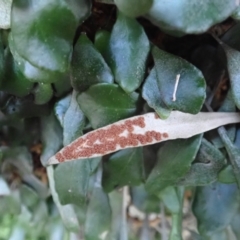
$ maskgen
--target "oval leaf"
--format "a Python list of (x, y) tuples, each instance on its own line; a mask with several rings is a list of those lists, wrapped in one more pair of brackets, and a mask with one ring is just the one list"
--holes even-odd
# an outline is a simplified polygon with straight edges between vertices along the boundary
[(198, 187), (196, 193), (193, 205), (193, 211), (198, 221), (198, 229), (201, 234), (206, 237), (206, 236), (225, 228), (229, 225), (234, 216), (238, 209), (239, 205), (239, 193), (238, 188), (236, 184), (222, 184), (217, 182), (210, 185), (202, 187)]
[(159, 89), (163, 100), (168, 108), (190, 113), (195, 114), (199, 112), (204, 102), (206, 95), (205, 90), (206, 86), (204, 78), (200, 70), (185, 60), (170, 54), (155, 47), (154, 47), (152, 52), (154, 59)]
[(11, 33), (10, 33), (8, 38), (9, 42), (9, 46), (14, 58), (14, 60), (16, 67), (26, 79), (30, 82), (32, 82), (51, 83), (59, 81), (65, 76), (65, 74), (55, 71), (50, 71), (47, 69), (42, 69), (38, 67), (33, 65), (22, 57), (19, 54), (16, 50)]
[[(89, 179), (91, 170), (89, 162), (87, 160), (83, 161), (75, 161), (60, 165), (55, 169), (54, 174), (55, 183), (55, 187), (60, 199), (61, 204), (66, 205), (64, 204), (69, 204), (71, 203), (76, 205), (83, 206), (86, 204), (88, 188)], [(67, 179), (64, 177), (67, 172), (68, 176)]]
[(85, 10), (87, 5), (91, 5), (87, 1), (83, 0), (79, 1), (75, 0), (70, 2), (54, 0), (44, 0), (40, 2), (32, 0), (26, 1), (16, 0), (18, 1), (13, 1), (11, 19), (11, 31), (15, 48), (19, 54), (33, 65), (37, 67), (47, 69), (53, 71), (65, 72), (69, 66), (69, 61), (72, 50), (72, 42), (79, 22), (82, 14)]
[(190, 1), (186, 0), (178, 1), (154, 0), (151, 8), (146, 17), (154, 24), (166, 32), (173, 35), (182, 35), (188, 33), (202, 33), (208, 30), (212, 26), (217, 23), (221, 22), (230, 16), (235, 10), (239, 4), (239, 2), (234, 0), (224, 1), (226, 0), (192, 0)]
[(110, 40), (109, 44), (108, 63), (114, 73), (115, 79), (123, 89), (127, 92), (132, 92), (138, 88), (143, 80), (145, 72), (146, 64), (147, 57), (150, 49), (149, 41), (142, 27), (136, 20), (126, 17), (122, 13), (118, 13), (117, 21), (114, 26), (112, 31)]
[(99, 83), (113, 83), (113, 77), (110, 69), (101, 55), (97, 50), (92, 43), (84, 33), (79, 38), (74, 48), (71, 67), (71, 76), (72, 84), (75, 89), (79, 91), (84, 91), (92, 85)]
[(82, 110), (89, 120), (91, 124), (94, 129), (101, 127), (119, 120), (124, 118), (129, 117), (134, 115), (136, 111), (136, 106), (138, 98), (138, 93), (132, 93), (129, 95), (124, 92), (120, 87), (114, 84), (98, 84), (89, 88), (86, 92), (82, 93), (78, 96), (77, 100)]

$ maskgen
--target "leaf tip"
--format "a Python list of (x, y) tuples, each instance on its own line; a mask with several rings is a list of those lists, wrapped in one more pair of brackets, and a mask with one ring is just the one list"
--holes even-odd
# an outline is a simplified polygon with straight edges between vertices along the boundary
[(54, 156), (56, 155), (52, 156), (49, 160), (48, 159), (47, 166), (55, 164), (58, 164), (59, 162), (59, 160)]

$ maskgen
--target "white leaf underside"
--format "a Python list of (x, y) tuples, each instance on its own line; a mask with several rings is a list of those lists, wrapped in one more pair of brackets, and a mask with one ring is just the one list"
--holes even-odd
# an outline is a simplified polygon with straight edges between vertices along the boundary
[(193, 136), (213, 129), (223, 125), (240, 122), (240, 113), (234, 113), (219, 112), (215, 113), (201, 112), (195, 115), (190, 114), (177, 111), (173, 111), (167, 120), (160, 119), (156, 113), (149, 113), (142, 115), (136, 116), (116, 122), (107, 126), (95, 130), (80, 137), (62, 149), (55, 155), (49, 159), (48, 164), (55, 164), (67, 161), (90, 158), (105, 155), (122, 149), (143, 146), (157, 143), (163, 141), (182, 138), (183, 139), (189, 138)]

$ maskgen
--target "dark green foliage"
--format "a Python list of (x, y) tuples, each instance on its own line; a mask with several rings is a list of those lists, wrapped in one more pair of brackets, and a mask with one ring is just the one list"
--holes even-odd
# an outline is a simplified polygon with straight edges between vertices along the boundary
[[(174, 110), (194, 114), (203, 111), (236, 112), (240, 107), (240, 24), (232, 18), (239, 19), (239, 1), (211, 0), (172, 1), (158, 0), (103, 0), (112, 6), (89, 0), (13, 0), (11, 12), (8, 1), (2, 0), (0, 4), (0, 208), (0, 239), (54, 239), (119, 240), (152, 239), (186, 240), (181, 236), (186, 224), (182, 224), (187, 218), (183, 209), (186, 203), (196, 217), (198, 233), (190, 230), (192, 239), (207, 240), (240, 240), (239, 188), (240, 184), (240, 125), (232, 125), (186, 139), (178, 139), (144, 147), (129, 148), (100, 157), (77, 160), (48, 167), (48, 160), (64, 146), (68, 145), (77, 138), (91, 131), (126, 118), (155, 111), (161, 119), (167, 119)], [(170, 226), (169, 236), (164, 236), (164, 229)], [(183, 132), (189, 126), (183, 123)], [(152, 221), (153, 212), (157, 217)], [(161, 212), (160, 223), (158, 216)], [(172, 220), (169, 225), (169, 216)]]

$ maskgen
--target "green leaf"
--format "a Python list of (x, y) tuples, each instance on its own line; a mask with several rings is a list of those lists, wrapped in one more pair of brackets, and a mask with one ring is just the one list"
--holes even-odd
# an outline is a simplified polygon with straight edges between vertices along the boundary
[[(88, 190), (88, 186), (91, 169), (88, 160), (82, 160), (80, 161), (74, 161), (65, 163), (58, 165), (54, 172), (55, 186), (57, 192), (59, 196), (61, 204), (71, 204), (69, 203), (75, 204), (81, 207), (85, 205), (86, 203)], [(66, 179), (66, 172), (68, 177)]]
[(59, 198), (59, 196), (55, 188), (54, 174), (54, 170), (52, 166), (48, 166), (47, 169), (47, 173), (49, 181), (52, 197), (57, 207), (62, 219), (64, 225), (69, 231), (73, 231), (78, 232), (79, 230), (79, 225), (77, 217), (73, 207), (74, 206), (69, 204), (67, 205), (61, 205)]
[(52, 71), (65, 72), (69, 66), (69, 61), (72, 50), (72, 44), (76, 29), (80, 20), (82, 20), (88, 14), (90, 5), (88, 1), (84, 0), (67, 2), (63, 0), (59, 1), (55, 0), (44, 0), (40, 2), (31, 0), (26, 2), (19, 0), (13, 2), (11, 18), (11, 30), (14, 47), (19, 54), (33, 65), (39, 68), (47, 69)]
[(190, 2), (187, 0), (178, 1), (174, 1), (154, 0), (151, 8), (146, 16), (151, 22), (166, 32), (173, 35), (177, 36), (181, 35), (195, 33), (193, 34), (206, 32), (210, 27), (217, 23), (219, 23), (226, 19), (234, 12), (236, 8), (239, 4), (234, 0), (224, 1), (226, 0), (193, 0)]
[(75, 91), (73, 91), (70, 104), (64, 115), (63, 122), (63, 145), (65, 146), (69, 144), (73, 141), (79, 137), (84, 133), (82, 132), (85, 124), (85, 117), (77, 102), (76, 98), (77, 94)]
[(51, 84), (39, 83), (35, 90), (35, 100), (34, 98), (35, 103), (40, 105), (43, 104), (47, 104), (45, 103), (49, 102), (53, 95), (53, 90)]
[(223, 47), (227, 57), (227, 63), (229, 76), (231, 85), (231, 89), (233, 94), (233, 98), (235, 103), (238, 108), (240, 108), (240, 89), (239, 85), (240, 81), (240, 72), (238, 63), (240, 60), (240, 52), (235, 50), (228, 46), (224, 44), (223, 43)]
[(95, 186), (92, 193), (88, 207), (85, 225), (85, 239), (88, 240), (96, 240), (107, 239), (108, 234), (109, 235), (111, 223), (111, 209), (108, 196), (103, 190), (100, 186)]
[(235, 183), (236, 181), (236, 179), (234, 174), (233, 169), (231, 165), (228, 165), (220, 171), (218, 175), (218, 181), (222, 183), (228, 184), (229, 183)]
[(114, 0), (115, 3), (119, 10), (129, 17), (133, 17), (134, 18), (139, 16), (144, 15), (148, 12), (151, 7), (153, 3), (153, 0)]
[[(12, 55), (9, 49), (6, 50), (4, 61), (5, 59), (4, 68), (4, 76), (1, 77), (1, 69), (0, 72), (0, 80), (3, 80), (0, 89), (16, 96), (22, 97), (27, 95), (28, 94), (29, 94), (33, 87), (33, 83), (32, 83), (23, 75), (17, 62), (14, 60)], [(0, 54), (0, 63), (1, 61), (1, 52)], [(0, 69), (1, 67), (1, 62), (0, 64)]]
[(59, 72), (53, 71), (51, 71), (47, 69), (41, 69), (40, 67), (36, 66), (35, 66), (21, 56), (20, 55), (16, 50), (13, 40), (12, 34), (10, 32), (8, 39), (9, 46), (14, 58), (15, 63), (16, 67), (25, 78), (30, 82), (35, 82), (48, 83), (48, 84), (59, 81), (63, 78), (65, 74)]
[(125, 16), (121, 13), (118, 13), (117, 21), (114, 26), (112, 31), (110, 40), (109, 44), (108, 63), (112, 70), (114, 74), (116, 82), (127, 92), (132, 92), (138, 88), (142, 82), (144, 77), (147, 57), (150, 49), (150, 44), (148, 39), (143, 29), (139, 23), (135, 20)]
[(181, 204), (181, 200), (179, 197), (179, 192), (180, 188), (178, 189), (175, 187), (169, 186), (164, 189), (158, 194), (161, 199), (163, 202), (165, 206), (171, 214), (177, 214), (181, 211), (182, 207)]
[(67, 73), (63, 78), (58, 79), (58, 81), (54, 83), (53, 84), (55, 90), (54, 95), (57, 97), (61, 97), (65, 95), (72, 90), (72, 88), (70, 80), (70, 75), (69, 77)]
[(79, 91), (84, 91), (88, 89), (92, 85), (99, 83), (113, 83), (113, 76), (110, 69), (101, 55), (97, 50), (92, 43), (85, 34), (81, 34), (74, 48), (71, 67), (71, 76), (72, 84), (75, 89)]
[(163, 147), (161, 147), (158, 153), (158, 160), (155, 166), (149, 176), (146, 182), (145, 186), (147, 191), (151, 193), (155, 193), (160, 191), (166, 187), (175, 185), (188, 171), (190, 169), (192, 161), (195, 159), (196, 155), (201, 143), (202, 137), (201, 135), (198, 135), (188, 139), (182, 139), (170, 141), (166, 143)]
[(134, 186), (138, 185), (143, 182), (143, 157), (142, 148), (128, 148), (130, 149), (125, 149), (118, 152), (112, 155), (108, 160), (104, 162), (103, 169), (104, 169), (103, 174), (103, 178), (102, 182), (104, 190), (108, 192), (112, 191), (115, 187), (121, 187), (126, 185), (130, 186)]
[[(185, 60), (154, 47), (152, 51), (153, 56), (157, 75), (157, 79), (161, 97), (166, 105), (168, 109), (173, 109), (194, 114), (198, 113), (201, 109), (205, 99), (206, 95), (205, 90), (206, 86), (204, 78), (200, 70)], [(176, 99), (174, 102), (174, 91), (178, 76), (179, 78), (179, 82), (177, 86), (176, 95)]]
[(231, 223), (231, 227), (233, 231), (238, 238), (236, 239), (238, 240), (240, 235), (240, 228), (239, 230), (240, 222), (240, 213), (239, 208), (233, 219)]
[(167, 108), (166, 104), (163, 102), (158, 85), (157, 77), (155, 68), (153, 68), (150, 73), (145, 82), (142, 89), (142, 96), (147, 102), (149, 106), (155, 110), (160, 117), (160, 118), (165, 119), (170, 115), (171, 111), (171, 110)]
[(158, 196), (149, 194), (145, 189), (144, 185), (142, 183), (142, 185), (131, 187), (131, 196), (132, 204), (137, 207), (137, 208), (143, 212), (148, 213), (156, 212), (160, 212), (160, 208), (159, 210), (160, 205), (159, 203), (160, 199)]
[(12, 190), (10, 194), (11, 195), (4, 195), (6, 196), (1, 195), (0, 209), (0, 213), (2, 217), (3, 216), (6, 214), (12, 214), (15, 216), (19, 215), (21, 211), (21, 203), (19, 193), (19, 189), (15, 190)]
[(159, 195), (162, 200), (164, 204), (171, 213), (172, 215), (172, 226), (169, 238), (169, 240), (182, 240), (182, 213), (184, 194), (184, 188), (182, 187), (175, 188), (173, 187), (168, 187), (161, 191)]
[(238, 188), (236, 184), (222, 184), (217, 182), (210, 185), (202, 187), (197, 188), (195, 197), (193, 205), (193, 211), (198, 221), (198, 229), (201, 235), (205, 236), (210, 235), (228, 226), (232, 220), (239, 206), (239, 192)]
[(107, 54), (107, 50), (108, 48), (111, 35), (110, 32), (109, 32), (105, 30), (100, 30), (96, 32), (94, 42), (95, 48), (101, 53), (105, 60)]
[(6, 29), (10, 28), (10, 20), (11, 10), (12, 0), (2, 0), (0, 3), (0, 28)]
[(124, 201), (123, 193), (123, 189), (121, 190), (116, 190), (109, 193), (109, 200), (112, 212), (111, 228), (110, 237), (109, 239), (115, 240), (120, 239), (127, 239), (127, 231), (128, 231), (127, 227), (127, 223), (125, 217), (125, 213), (123, 209), (125, 203), (123, 203)]
[(138, 94), (134, 92), (128, 95), (117, 85), (113, 84), (107, 84), (98, 84), (90, 87), (87, 91), (82, 93), (78, 96), (77, 100), (82, 110), (89, 120), (91, 124), (94, 129), (98, 128), (128, 117), (132, 116), (136, 113)]
[(41, 119), (41, 140), (43, 144), (43, 150), (41, 156), (41, 163), (45, 166), (49, 158), (52, 156), (61, 148), (63, 139), (62, 133), (62, 129), (56, 118), (52, 112), (49, 116), (43, 117)]
[(29, 187), (25, 185), (21, 185), (20, 190), (21, 203), (25, 205), (30, 211), (34, 211), (33, 210), (37, 205), (38, 204), (40, 199), (39, 198), (35, 191), (33, 190)]
[(196, 158), (195, 161), (197, 162), (193, 164), (188, 172), (183, 178), (179, 180), (178, 184), (188, 186), (193, 186), (206, 185), (216, 181), (219, 172), (223, 167), (225, 164), (225, 156), (214, 146), (211, 143), (204, 139), (202, 139), (202, 142)]
[(72, 96), (71, 94), (70, 94), (66, 96), (56, 102), (54, 108), (54, 113), (62, 127), (63, 127), (63, 120), (66, 112), (69, 107), (71, 102)]

